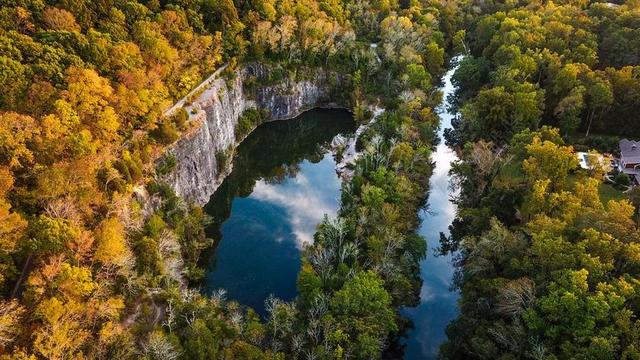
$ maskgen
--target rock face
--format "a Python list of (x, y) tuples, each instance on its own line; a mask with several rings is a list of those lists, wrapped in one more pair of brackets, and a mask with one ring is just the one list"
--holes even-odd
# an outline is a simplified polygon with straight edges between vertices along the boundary
[(220, 78), (213, 81), (186, 109), (190, 115), (190, 122), (193, 126), (182, 138), (168, 148), (167, 152), (176, 156), (177, 166), (163, 178), (185, 201), (201, 205), (205, 204), (231, 170), (231, 161), (225, 160), (237, 145), (235, 131), (238, 120), (247, 108), (265, 109), (269, 116), (268, 121), (280, 120), (293, 118), (310, 108), (328, 105), (329, 87), (326, 76), (320, 74), (312, 80), (296, 81), (288, 78), (276, 85), (257, 87), (252, 93), (251, 100), (245, 93), (243, 87), (244, 80), (249, 77), (262, 77), (267, 70), (262, 65), (252, 65), (236, 72), (235, 80), (229, 81)]
[(334, 148), (341, 147), (343, 148), (343, 153), (342, 158), (336, 165), (336, 171), (343, 180), (350, 180), (353, 176), (353, 169), (348, 166), (354, 163), (361, 155), (361, 153), (357, 151), (356, 146), (357, 141), (360, 136), (364, 132), (377, 121), (377, 119), (385, 110), (377, 105), (368, 109), (374, 114), (368, 123), (361, 124), (356, 130), (353, 136), (346, 138), (339, 135), (334, 138), (332, 145)]

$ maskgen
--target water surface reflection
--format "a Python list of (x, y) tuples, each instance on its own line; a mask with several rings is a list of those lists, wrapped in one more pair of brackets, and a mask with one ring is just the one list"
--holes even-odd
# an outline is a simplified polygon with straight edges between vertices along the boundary
[[(442, 141), (438, 145), (432, 158), (435, 162), (434, 172), (430, 180), (430, 191), (428, 201), (428, 213), (422, 214), (422, 224), (419, 232), (427, 239), (428, 249), (427, 257), (420, 264), (423, 283), (420, 295), (420, 303), (417, 307), (403, 309), (403, 314), (412, 320), (414, 327), (407, 335), (407, 339), (403, 342), (406, 346), (404, 351), (405, 359), (437, 359), (439, 347), (446, 339), (445, 331), (448, 323), (456, 317), (458, 313), (457, 305), (458, 293), (451, 290), (452, 279), (454, 271), (451, 256), (434, 256), (434, 251), (438, 246), (441, 231), (448, 235), (448, 228), (454, 219), (457, 207), (450, 201), (452, 195), (450, 187), (449, 171), (451, 167), (451, 163), (457, 159), (456, 154), (444, 143), (443, 136), (444, 129), (451, 127), (452, 116), (444, 111), (440, 114), (441, 128), (438, 135)], [(455, 68), (445, 74), (444, 83), (444, 99), (455, 90), (450, 81)]]
[(227, 291), (228, 297), (252, 308), (264, 316), (264, 300), (271, 294), (286, 300), (292, 300), (296, 294), (296, 278), (301, 264), (300, 253), (303, 244), (312, 240), (316, 224), (320, 222), (324, 214), (335, 215), (339, 205), (340, 182), (335, 170), (334, 157), (328, 149), (332, 139), (338, 134), (347, 135), (354, 132), (355, 124), (349, 112), (336, 110), (313, 110), (303, 114), (296, 119), (265, 124), (256, 129), (237, 149), (232, 173), (227, 177), (205, 207), (214, 220), (206, 231), (218, 244), (209, 257), (204, 287), (205, 292), (209, 293), (221, 287)]

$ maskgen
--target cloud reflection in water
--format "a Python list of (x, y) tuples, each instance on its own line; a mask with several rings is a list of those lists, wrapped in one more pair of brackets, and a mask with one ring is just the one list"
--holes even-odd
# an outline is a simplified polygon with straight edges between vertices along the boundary
[(316, 225), (322, 220), (325, 213), (335, 217), (338, 207), (338, 192), (340, 184), (334, 170), (335, 165), (331, 154), (326, 154), (320, 163), (313, 164), (305, 160), (300, 166), (300, 172), (293, 178), (289, 178), (280, 184), (271, 184), (261, 180), (257, 182), (250, 197), (254, 199), (267, 202), (284, 208), (288, 216), (287, 220), (290, 224), (298, 248), (302, 249), (304, 243), (312, 243)]

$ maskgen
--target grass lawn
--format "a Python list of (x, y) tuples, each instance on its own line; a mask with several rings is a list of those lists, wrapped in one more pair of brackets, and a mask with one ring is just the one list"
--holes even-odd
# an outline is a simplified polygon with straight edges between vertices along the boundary
[(606, 205), (610, 200), (620, 200), (628, 198), (626, 194), (619, 190), (614, 188), (611, 184), (601, 183), (599, 187), (599, 192), (600, 198), (602, 203)]
[[(615, 188), (610, 184), (601, 182), (598, 189), (600, 199), (603, 205), (605, 205), (611, 200), (617, 200), (628, 199), (627, 195), (622, 192), (622, 191)], [(573, 188), (573, 184), (577, 181), (578, 177), (576, 174), (571, 174), (569, 177), (569, 182)]]

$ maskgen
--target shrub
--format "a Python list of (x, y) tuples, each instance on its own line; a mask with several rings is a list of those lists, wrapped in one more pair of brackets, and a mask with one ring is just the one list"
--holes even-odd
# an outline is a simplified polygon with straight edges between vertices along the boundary
[(160, 184), (154, 180), (150, 180), (146, 185), (146, 188), (149, 194), (153, 195), (154, 194), (158, 193), (160, 190)]
[(150, 217), (144, 227), (144, 231), (146, 235), (154, 239), (159, 239), (161, 232), (166, 228), (166, 224), (162, 218), (161, 214), (156, 213)]
[(125, 161), (120, 159), (121, 160), (116, 160), (113, 165), (113, 166), (122, 176), (123, 180), (125, 180), (127, 184), (128, 183), (132, 183), (132, 177), (130, 173), (129, 169)]
[(121, 174), (122, 179), (128, 183), (134, 183), (142, 178), (142, 164), (139, 158), (133, 159), (129, 153), (124, 152), (121, 159), (117, 160), (113, 163), (113, 167)]
[(160, 161), (159, 162), (156, 167), (156, 173), (157, 175), (162, 176), (169, 174), (177, 165), (177, 159), (173, 153), (169, 153)]
[(184, 204), (182, 198), (178, 197), (172, 188), (166, 183), (162, 183), (160, 186), (160, 196), (164, 199), (162, 209), (164, 213), (164, 219), (172, 226), (176, 226), (182, 219), (185, 215), (185, 211)]
[(234, 149), (230, 147), (225, 150), (221, 150), (216, 153), (216, 161), (218, 173), (221, 173), (227, 166), (230, 160), (233, 150)]
[(177, 113), (172, 116), (171, 120), (176, 124), (177, 128), (182, 129), (184, 129), (184, 127), (189, 118), (189, 114), (185, 108), (180, 108), (177, 112)]
[(627, 174), (623, 173), (620, 173), (614, 177), (614, 186), (617, 188), (624, 188), (630, 185), (631, 184), (631, 180)]
[(235, 128), (236, 140), (240, 141), (247, 135), (256, 127), (262, 123), (263, 123), (266, 116), (264, 112), (254, 108), (246, 109), (239, 119), (237, 124)]
[(179, 132), (177, 128), (174, 123), (169, 120), (165, 120), (160, 123), (156, 129), (151, 132), (151, 136), (158, 142), (164, 145), (170, 144), (176, 141), (179, 137)]
[(137, 159), (125, 159), (127, 166), (133, 182), (136, 182), (142, 178), (143, 174), (142, 167), (143, 167), (142, 163), (139, 158), (135, 158)]

